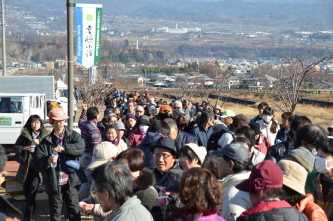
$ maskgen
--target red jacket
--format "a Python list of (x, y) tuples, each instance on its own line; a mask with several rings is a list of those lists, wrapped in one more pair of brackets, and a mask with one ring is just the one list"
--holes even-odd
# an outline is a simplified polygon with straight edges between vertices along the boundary
[(266, 155), (270, 147), (271, 147), (271, 143), (270, 142), (267, 138), (262, 135), (260, 135), (260, 139), (258, 144), (254, 147), (257, 149), (261, 152)]
[(254, 205), (249, 209), (241, 214), (241, 216), (248, 216), (254, 214), (256, 214), (262, 212), (268, 211), (273, 209), (282, 208), (280, 207), (289, 208), (292, 206), (290, 204), (283, 200), (279, 200), (277, 201), (262, 201)]
[(278, 221), (308, 221), (308, 219), (305, 214), (301, 213), (294, 208), (288, 203), (286, 201), (280, 200), (278, 201), (262, 201), (254, 205), (249, 209), (241, 214), (242, 215), (237, 218), (237, 221), (258, 221), (256, 220), (265, 221), (273, 221), (271, 220)]
[(324, 211), (320, 206), (315, 203), (314, 204), (314, 199), (312, 194), (306, 194), (306, 197), (294, 206), (298, 211), (304, 213), (308, 217), (309, 221), (328, 221), (328, 219)]
[(130, 132), (129, 137), (128, 135), (129, 144), (130, 142), (130, 147), (135, 148), (139, 145), (140, 145), (143, 138), (145, 137), (146, 133), (142, 133), (137, 129), (133, 130), (135, 131)]

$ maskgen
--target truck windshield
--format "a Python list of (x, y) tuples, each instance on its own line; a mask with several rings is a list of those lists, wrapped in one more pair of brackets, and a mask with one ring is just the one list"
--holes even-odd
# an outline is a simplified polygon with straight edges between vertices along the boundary
[(68, 97), (68, 90), (66, 89), (61, 89), (60, 91), (59, 89), (60, 95), (60, 97)]
[(22, 113), (22, 97), (0, 97), (0, 113)]

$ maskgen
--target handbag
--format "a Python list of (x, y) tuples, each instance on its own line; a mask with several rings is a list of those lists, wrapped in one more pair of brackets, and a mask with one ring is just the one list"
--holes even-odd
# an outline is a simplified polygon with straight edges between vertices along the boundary
[(24, 150), (23, 150), (21, 151), (19, 152), (21, 153), (16, 153), (14, 157), (15, 160), (19, 163), (26, 163), (28, 159), (28, 153), (29, 155), (28, 151)]
[(61, 170), (68, 174), (74, 173), (78, 171), (80, 169), (80, 165), (79, 161), (70, 157), (62, 156), (60, 156)]
[(76, 171), (80, 169), (80, 164), (78, 160), (67, 160), (66, 162), (65, 160), (65, 164), (68, 168), (69, 167), (74, 170), (76, 170)]

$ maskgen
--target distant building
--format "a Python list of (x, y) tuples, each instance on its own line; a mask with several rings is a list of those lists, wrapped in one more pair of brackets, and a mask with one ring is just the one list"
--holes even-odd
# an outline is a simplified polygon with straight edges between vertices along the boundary
[(268, 83), (268, 87), (271, 88), (273, 87), (273, 83), (278, 80), (278, 79), (271, 76), (267, 74), (265, 74), (265, 77)]
[(45, 68), (48, 69), (54, 69), (55, 65), (54, 66), (54, 62), (45, 62)]
[(322, 81), (314, 85), (313, 86), (314, 89), (323, 89), (332, 90), (333, 88), (333, 84), (328, 82)]
[(169, 65), (172, 66), (176, 67), (183, 68), (187, 66), (187, 63), (184, 62), (180, 60), (176, 60), (172, 61), (169, 61)]
[(61, 69), (65, 67), (66, 63), (66, 61), (64, 60), (56, 60), (54, 64), (54, 67), (57, 69)]
[(193, 28), (178, 28), (177, 24), (176, 27), (177, 28), (173, 28), (165, 27), (159, 28), (158, 27), (157, 32), (161, 32), (173, 34), (183, 34), (191, 32), (196, 32), (194, 33), (201, 32), (202, 30), (202, 29), (197, 27)]
[(233, 76), (231, 76), (224, 80), (223, 78), (221, 82), (219, 83), (222, 84), (222, 87), (228, 89), (249, 89), (253, 88), (258, 89), (262, 89), (265, 82), (265, 80), (263, 79), (257, 78), (255, 74), (237, 74)]

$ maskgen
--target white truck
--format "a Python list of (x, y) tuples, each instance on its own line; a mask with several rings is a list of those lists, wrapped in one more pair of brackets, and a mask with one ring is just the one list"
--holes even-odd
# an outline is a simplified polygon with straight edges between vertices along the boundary
[[(40, 93), (45, 94), (47, 101), (54, 101), (59, 102), (59, 104), (64, 110), (66, 114), (68, 111), (68, 88), (66, 84), (61, 80), (55, 81), (54, 76), (0, 76), (0, 93)], [(77, 104), (74, 98), (74, 106), (73, 108), (75, 113), (77, 110)]]
[[(68, 98), (67, 100), (68, 92), (67, 85), (60, 81), (54, 82), (54, 76), (1, 76), (0, 79), (0, 144), (14, 144), (19, 135), (22, 128), (30, 115), (35, 114), (39, 115), (44, 120), (48, 119), (47, 114), (50, 109), (58, 106), (64, 109), (65, 113), (67, 113), (68, 108)], [(77, 111), (76, 103), (74, 103), (74, 111)]]
[(54, 76), (0, 76), (0, 93), (40, 93), (45, 94), (47, 100), (55, 100), (56, 87), (54, 79)]
[(30, 115), (35, 114), (39, 115), (42, 119), (46, 119), (47, 112), (46, 103), (46, 98), (45, 94), (33, 93), (0, 93), (0, 144), (14, 144), (19, 135), (21, 130), (28, 119)]

